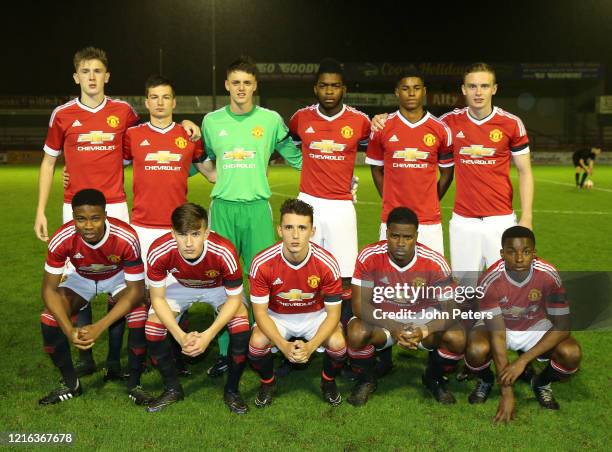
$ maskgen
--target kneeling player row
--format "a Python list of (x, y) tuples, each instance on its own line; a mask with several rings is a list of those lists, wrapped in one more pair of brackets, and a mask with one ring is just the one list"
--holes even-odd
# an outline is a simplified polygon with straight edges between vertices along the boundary
[[(242, 285), (242, 274), (234, 246), (228, 240), (209, 230), (205, 209), (194, 204), (183, 204), (172, 213), (172, 231), (156, 240), (148, 252), (147, 267), (151, 304), (148, 314), (144, 301), (144, 277), (137, 236), (129, 225), (105, 215), (105, 197), (96, 190), (81, 190), (72, 201), (74, 220), (63, 226), (50, 241), (42, 293), (47, 308), (41, 318), (45, 349), (62, 374), (64, 384), (40, 400), (41, 404), (57, 403), (81, 394), (82, 390), (71, 361), (68, 338), (76, 348), (88, 349), (108, 326), (127, 314), (129, 333), (129, 396), (152, 413), (183, 398), (167, 332), (177, 341), (185, 355), (196, 356), (204, 352), (222, 327), (229, 327), (231, 360), (223, 398), (230, 410), (241, 415), (249, 409), (239, 393), (239, 381), (248, 358), (262, 380), (254, 403), (259, 407), (270, 405), (276, 387), (271, 350), (273, 345), (292, 363), (306, 363), (317, 348), (325, 347), (320, 385), (324, 399), (333, 406), (342, 402), (334, 380), (348, 360), (358, 380), (347, 401), (362, 406), (376, 387), (376, 377), (391, 366), (387, 358), (377, 367), (375, 355), (390, 356), (390, 346), (395, 343), (407, 349), (425, 348), (431, 352), (421, 381), (440, 403), (455, 403), (455, 397), (446, 389), (444, 374), (453, 370), (466, 351), (466, 364), (479, 378), (469, 399), (471, 403), (485, 402), (494, 384), (489, 366), (491, 354), (495, 360), (503, 393), (497, 419), (510, 420), (515, 412), (511, 385), (528, 370), (530, 360), (550, 357), (550, 365), (530, 382), (541, 405), (556, 409), (549, 383), (564, 379), (577, 370), (581, 351), (568, 332), (569, 307), (558, 275), (553, 267), (535, 256), (535, 239), (530, 230), (519, 226), (508, 229), (502, 239), (501, 259), (481, 279), (482, 296), (478, 303), (459, 309), (452, 294), (456, 286), (444, 257), (417, 242), (418, 217), (408, 208), (393, 209), (388, 218), (387, 239), (365, 247), (357, 259), (353, 280), (352, 317), (346, 326), (340, 323), (342, 285), (338, 266), (332, 254), (309, 241), (314, 232), (312, 206), (293, 198), (283, 203), (278, 233), (282, 240), (255, 256), (250, 269), (250, 288), (255, 324), (251, 331)], [(69, 318), (100, 292), (109, 292), (118, 299), (114, 307), (97, 323), (75, 329)], [(210, 327), (201, 332), (184, 332), (177, 321), (194, 302), (208, 303), (219, 313)], [(164, 381), (165, 391), (154, 399), (139, 384), (147, 348)], [(467, 325), (450, 314), (467, 310), (483, 312), (484, 322)], [(69, 258), (76, 270), (61, 281), (65, 260)], [(506, 347), (523, 352), (517, 361), (508, 363)]]

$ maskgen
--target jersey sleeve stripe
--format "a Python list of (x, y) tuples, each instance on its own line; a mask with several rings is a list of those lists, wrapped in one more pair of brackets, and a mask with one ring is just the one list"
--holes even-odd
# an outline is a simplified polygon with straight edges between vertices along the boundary
[(365, 162), (367, 164), (374, 166), (384, 166), (384, 162), (383, 160), (379, 160), (373, 159), (369, 157), (366, 157)]
[(559, 288), (562, 286), (562, 281), (558, 273), (555, 268), (549, 265), (547, 265), (540, 261), (536, 260), (534, 267), (535, 268), (542, 271), (547, 274), (551, 276)]
[(73, 227), (69, 227), (55, 236), (49, 244), (49, 251), (54, 252), (61, 243), (67, 239), (72, 237), (77, 231)]
[(44, 152), (52, 156), (53, 157), (57, 157), (60, 155), (61, 151), (62, 150), (55, 150), (45, 144), (43, 147)]
[(139, 281), (144, 279), (145, 277), (144, 272), (139, 273), (135, 274), (125, 272), (124, 275), (125, 280), (128, 281)]
[(365, 252), (367, 250), (361, 251), (363, 252), (359, 255), (358, 259), (361, 263), (365, 263), (365, 262), (369, 257), (373, 255), (386, 254), (387, 252), (386, 245), (384, 248), (370, 249)]
[(137, 239), (131, 234), (122, 229), (115, 227), (111, 224), (110, 233), (120, 238), (121, 238), (131, 246), (136, 256), (140, 256), (140, 245)]
[(47, 273), (59, 275), (63, 274), (64, 270), (64, 265), (63, 265), (60, 267), (53, 267), (46, 263), (45, 262), (44, 268)]
[(165, 254), (166, 254), (172, 250), (177, 248), (177, 246), (173, 239), (169, 241), (164, 243), (156, 248), (153, 252), (149, 252), (147, 260), (149, 266), (153, 266), (158, 259)]
[(318, 258), (321, 262), (325, 263), (332, 272), (337, 279), (341, 278), (340, 277), (340, 272), (339, 267), (335, 259), (325, 254), (316, 248), (315, 247), (313, 254), (316, 258)]
[(229, 269), (231, 273), (235, 273), (237, 271), (238, 267), (237, 263), (235, 259), (230, 250), (217, 244), (213, 242), (209, 241), (208, 244), (210, 251), (222, 257)]
[(257, 296), (251, 295), (250, 298), (251, 302), (257, 304), (264, 304), (269, 302), (269, 295), (261, 296)]
[(530, 149), (528, 144), (527, 144), (523, 147), (515, 148), (511, 148), (511, 153), (513, 157), (520, 155), (530, 154)]
[(437, 263), (439, 266), (446, 274), (450, 274), (451, 272), (450, 268), (448, 264), (442, 256), (438, 254), (433, 251), (427, 250), (421, 247), (417, 247), (417, 255), (421, 256)]
[(498, 109), (498, 112), (504, 116), (514, 120), (517, 124), (519, 129), (519, 133), (521, 137), (526, 135), (526, 129), (522, 121), (519, 117), (508, 112), (504, 110)]
[(500, 265), (482, 280), (480, 284), (485, 294), (491, 284), (498, 278), (501, 276), (503, 269), (504, 268)]
[(163, 278), (163, 279), (159, 281), (155, 281), (148, 278), (148, 285), (152, 287), (165, 287), (166, 278)]
[(255, 276), (260, 266), (261, 265), (275, 256), (280, 252), (281, 247), (282, 243), (279, 243), (256, 257), (251, 264), (251, 267), (249, 273), (250, 276), (253, 277)]
[(241, 294), (243, 290), (243, 288), (242, 283), (239, 287), (233, 288), (229, 288), (225, 287), (225, 291), (227, 295), (232, 296)]
[(76, 104), (76, 98), (62, 105), (55, 108), (51, 115), (49, 123), (49, 127), (52, 127), (53, 123), (58, 112), (66, 108)]
[(370, 288), (374, 287), (374, 282), (372, 281), (362, 280), (354, 277), (351, 279), (351, 283), (358, 286), (363, 287)]
[(568, 306), (563, 308), (546, 308), (547, 313), (550, 315), (554, 315), (558, 316), (563, 315), (569, 315), (570, 311)]

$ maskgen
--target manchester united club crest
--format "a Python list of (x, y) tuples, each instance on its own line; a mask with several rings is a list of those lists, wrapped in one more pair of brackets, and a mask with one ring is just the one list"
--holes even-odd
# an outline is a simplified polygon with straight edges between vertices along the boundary
[(258, 139), (264, 136), (264, 131), (263, 127), (259, 126), (255, 126), (251, 131), (251, 133), (253, 137)]
[(540, 290), (536, 289), (531, 289), (528, 295), (528, 297), (529, 301), (534, 302), (539, 301), (542, 297), (542, 293)]
[(185, 149), (187, 146), (187, 141), (185, 138), (181, 137), (177, 137), (175, 140), (175, 142), (176, 146), (180, 149)]
[(494, 129), (490, 131), (489, 136), (491, 140), (491, 141), (496, 143), (502, 140), (503, 136), (503, 134), (501, 130), (497, 129)]
[(212, 279), (217, 277), (220, 273), (219, 271), (212, 269), (208, 270), (207, 270), (204, 272), (205, 276)]
[(316, 289), (319, 285), (320, 281), (320, 277), (319, 277), (315, 275), (312, 275), (308, 277), (307, 282), (310, 288)]
[(114, 264), (119, 264), (117, 263), (121, 262), (121, 257), (117, 255), (110, 255), (106, 257), (108, 258), (108, 260)]
[(114, 115), (111, 115), (106, 118), (106, 120), (107, 124), (111, 127), (114, 128), (118, 127), (120, 123), (120, 121), (118, 117)]
[(433, 146), (436, 142), (436, 138), (433, 134), (429, 133), (425, 135), (424, 134), (423, 141), (427, 146)]
[(354, 133), (353, 129), (349, 126), (345, 126), (343, 127), (342, 127), (340, 132), (342, 137), (346, 139), (347, 139), (351, 138), (354, 134)]
[(412, 282), (412, 286), (415, 287), (421, 287), (425, 286), (426, 282), (426, 281), (424, 278), (420, 277), (416, 277)]

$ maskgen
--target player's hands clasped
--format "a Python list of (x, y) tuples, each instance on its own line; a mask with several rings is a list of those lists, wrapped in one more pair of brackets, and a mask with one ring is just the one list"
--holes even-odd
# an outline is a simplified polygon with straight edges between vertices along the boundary
[(525, 369), (527, 363), (524, 363), (520, 358), (515, 361), (506, 365), (504, 369), (499, 373), (498, 380), (500, 384), (507, 385), (512, 385), (518, 379)]
[(86, 350), (92, 348), (95, 343), (91, 338), (87, 338), (83, 332), (83, 328), (77, 328), (72, 329), (70, 336), (69, 336), (73, 345), (77, 348), (82, 350)]
[(308, 342), (304, 342), (300, 340), (294, 341), (294, 345), (291, 357), (288, 359), (292, 362), (299, 363), (307, 363), (314, 350), (313, 346)]
[(212, 340), (212, 336), (206, 331), (200, 332), (191, 332), (185, 336), (185, 339), (182, 344), (182, 353), (186, 355), (191, 357), (195, 357), (203, 353), (207, 348)]

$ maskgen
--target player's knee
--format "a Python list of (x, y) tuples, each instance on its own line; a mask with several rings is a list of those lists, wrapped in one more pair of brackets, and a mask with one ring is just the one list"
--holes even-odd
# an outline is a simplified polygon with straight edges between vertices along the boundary
[(333, 350), (338, 350), (342, 349), (346, 347), (346, 341), (341, 329), (342, 328), (337, 328), (332, 334), (327, 341), (327, 345), (326, 348)]
[(488, 358), (490, 354), (491, 349), (489, 341), (484, 337), (478, 336), (476, 337), (471, 337), (467, 344), (465, 352), (465, 359), (470, 365), (475, 366), (483, 364)]
[(560, 344), (555, 351), (555, 355), (556, 360), (558, 359), (559, 363), (565, 367), (570, 368), (575, 368), (579, 366), (582, 356), (580, 345), (573, 338), (569, 338)]
[(357, 318), (353, 318), (348, 325), (347, 337), (349, 346), (354, 348), (357, 347), (361, 347), (367, 344), (371, 336), (371, 332), (364, 322)]
[(257, 326), (255, 326), (252, 331), (251, 336), (249, 341), (249, 345), (256, 348), (261, 349), (268, 347), (270, 344), (269, 340)]
[(466, 347), (466, 334), (462, 328), (448, 329), (443, 335), (442, 340), (442, 346), (452, 352), (458, 354), (463, 353)]

